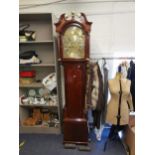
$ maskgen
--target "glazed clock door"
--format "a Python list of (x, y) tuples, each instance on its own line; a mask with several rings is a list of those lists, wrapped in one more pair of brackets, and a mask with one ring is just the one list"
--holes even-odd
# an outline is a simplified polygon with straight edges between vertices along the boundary
[(60, 63), (61, 66), (62, 64), (64, 69), (65, 91), (65, 104), (63, 116), (63, 123), (64, 143), (84, 144), (84, 145), (88, 144), (88, 134), (87, 121), (85, 111), (85, 103), (86, 81), (86, 66), (88, 62), (89, 54), (89, 34), (90, 30), (91, 22), (88, 22), (84, 14), (82, 12), (80, 18), (78, 15), (78, 17), (72, 14), (71, 17), (66, 16), (65, 14), (61, 15), (59, 21), (55, 24), (56, 26), (56, 31), (59, 33), (58, 38), (58, 52)]

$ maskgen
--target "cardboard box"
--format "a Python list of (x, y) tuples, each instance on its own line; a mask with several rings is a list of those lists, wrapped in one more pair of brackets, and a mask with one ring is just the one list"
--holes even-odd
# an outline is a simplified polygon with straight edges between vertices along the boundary
[(135, 116), (130, 116), (130, 119), (129, 124), (126, 131), (125, 136), (125, 142), (128, 147), (129, 147), (130, 155), (135, 155)]

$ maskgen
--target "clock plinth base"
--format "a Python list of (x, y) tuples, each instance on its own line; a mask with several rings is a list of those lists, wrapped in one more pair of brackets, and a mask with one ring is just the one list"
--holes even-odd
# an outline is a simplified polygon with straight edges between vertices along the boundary
[(86, 119), (82, 118), (74, 118), (76, 119), (70, 118), (65, 118), (64, 121), (64, 143), (77, 144), (84, 145), (88, 145), (88, 130), (87, 123)]

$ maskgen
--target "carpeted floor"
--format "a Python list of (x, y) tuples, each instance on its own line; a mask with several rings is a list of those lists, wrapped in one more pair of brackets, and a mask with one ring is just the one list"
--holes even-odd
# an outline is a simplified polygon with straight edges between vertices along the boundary
[(90, 148), (91, 146), (91, 151), (89, 152), (80, 151), (77, 149), (64, 149), (62, 142), (63, 140), (63, 135), (41, 134), (20, 134), (20, 142), (24, 140), (25, 140), (25, 144), (24, 145), (21, 149), (19, 155), (126, 155), (125, 151), (122, 145), (118, 142), (109, 142), (107, 148), (105, 152), (103, 152), (103, 146), (109, 132), (106, 128), (102, 134), (102, 139), (99, 143), (95, 138), (95, 136), (93, 132), (92, 132), (90, 136), (91, 137)]

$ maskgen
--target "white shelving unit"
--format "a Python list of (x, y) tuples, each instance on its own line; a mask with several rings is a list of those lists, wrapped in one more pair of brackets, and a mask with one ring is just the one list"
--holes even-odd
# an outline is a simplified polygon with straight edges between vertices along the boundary
[[(19, 52), (30, 51), (28, 50), (33, 50), (37, 53), (39, 58), (42, 62), (40, 64), (24, 65), (19, 65), (19, 70), (31, 70), (31, 69), (36, 71), (36, 80), (42, 81), (42, 79), (48, 75), (53, 72), (57, 72), (57, 66), (55, 44), (53, 33), (53, 17), (51, 13), (23, 13), (19, 14), (19, 24), (30, 24), (30, 26), (29, 30), (34, 30), (36, 33), (36, 41), (19, 42)], [(30, 109), (31, 111), (34, 107), (37, 108), (44, 108), (48, 109), (51, 113), (56, 113), (58, 114), (58, 118), (60, 121), (60, 112), (59, 95), (58, 86), (56, 90), (57, 92), (57, 100), (58, 102), (56, 106), (47, 105), (43, 105), (39, 104), (40, 105), (19, 104), (20, 122), (20, 133), (43, 133), (47, 134), (52, 133), (59, 134), (61, 131), (61, 126), (60, 124), (55, 127), (41, 126), (43, 125), (27, 126), (23, 125), (23, 121), (27, 118), (29, 117)], [(27, 84), (23, 84), (19, 83), (19, 90), (20, 96), (24, 94), (30, 89), (37, 89), (42, 88), (44, 87), (42, 83), (40, 82), (33, 82), (35, 83)]]

